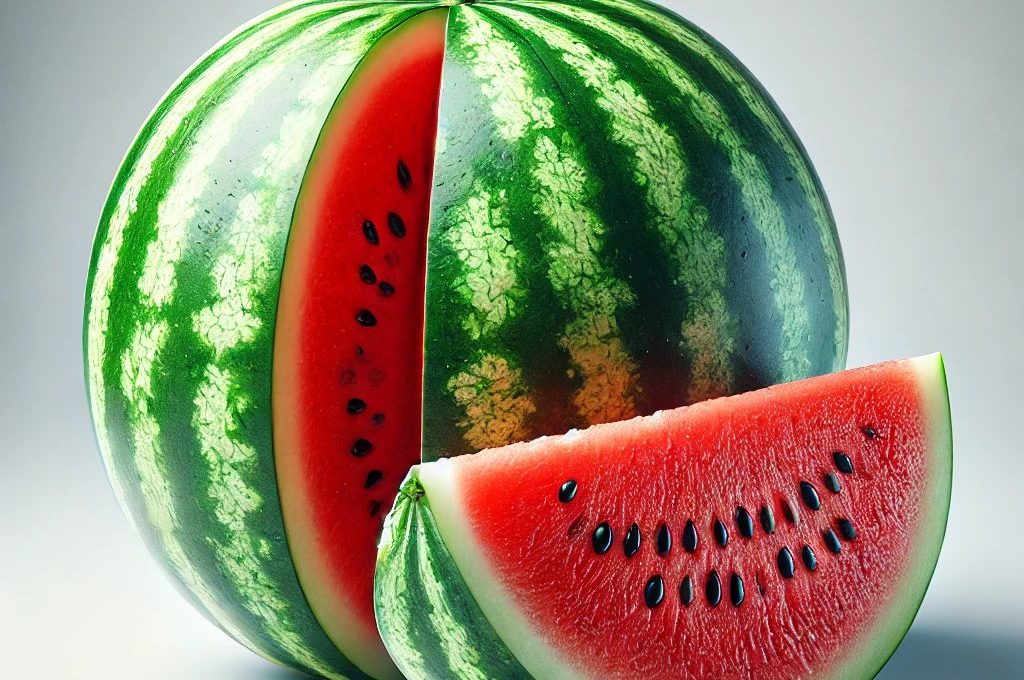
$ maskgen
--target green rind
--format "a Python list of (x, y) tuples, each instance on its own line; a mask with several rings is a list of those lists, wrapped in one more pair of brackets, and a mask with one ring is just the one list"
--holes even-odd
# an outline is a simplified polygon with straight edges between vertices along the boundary
[[(419, 577), (410, 566), (411, 559), (430, 562), (434, 574), (450, 573), (445, 581), (428, 585), (452, 593), (462, 607), (480, 610), (480, 616), (471, 610), (473, 634), (515, 657), (517, 649), (527, 677), (592, 678), (586, 670), (570, 664), (550, 642), (532, 631), (527, 613), (520, 611), (499, 582), (488, 575), (486, 557), (474, 541), (472, 530), (461, 514), (458, 485), (454, 480), (451, 461), (443, 459), (414, 468), (391, 515), (380, 546), (376, 593), (378, 621), (390, 653), (403, 668), (408, 663), (415, 670), (421, 643), (418, 647), (404, 631), (441, 636), (447, 641), (440, 660), (430, 655), (432, 667), (444, 668), (445, 660), (460, 665), (483, 649), (459, 631), (459, 623), (445, 621), (438, 630), (422, 625), (420, 614), (431, 609), (425, 597), (401, 598), (402, 584)], [(923, 517), (904, 573), (906, 577), (886, 608), (875, 615), (875, 627), (860, 638), (847, 654), (839, 658), (820, 676), (832, 680), (858, 680), (874, 677), (891, 657), (909, 629), (921, 605), (939, 557), (947, 523), (952, 485), (952, 430), (945, 370), (941, 355), (935, 354), (906, 362), (914, 372), (924, 405), (921, 410), (924, 425), (930, 428), (929, 437), (931, 456), (926, 483), (927, 493), (922, 500)], [(498, 677), (494, 668), (483, 661), (461, 675), (449, 675), (447, 670), (440, 677)], [(512, 638), (503, 638), (491, 621), (512, 633)], [(440, 566), (441, 561), (452, 561), (450, 569)], [(419, 534), (429, 534), (431, 541), (421, 541)]]
[(386, 646), (405, 676), (411, 680), (516, 680), (531, 677), (497, 636), (469, 591), (441, 538), (414, 467), (404, 481), (394, 507), (386, 521), (379, 548), (375, 581), (375, 605), (378, 627)]
[[(243, 30), (243, 36), (264, 35), (251, 51), (228, 65), (240, 40), (234, 37), (196, 68), (218, 71), (215, 79), (190, 74), (159, 108), (133, 148), (111, 192), (97, 238), (86, 309), (87, 373), (98, 435), (114, 487), (153, 551), (200, 610), (243, 644), (273, 660), (320, 676), (368, 678), (335, 647), (309, 609), (291, 562), (277, 495), (271, 432), (270, 385), (274, 321), (281, 268), (296, 195), (312, 149), (334, 100), (359, 59), (376, 39), (430, 5), (426, 3), (363, 4), (299, 3)], [(173, 108), (183, 91), (192, 99), (180, 119)], [(389, 661), (381, 648), (373, 673), (388, 674)], [(111, 240), (111, 224), (118, 219), (119, 241)], [(288, 20), (295, 23), (280, 32), (274, 26)]]
[[(814, 171), (784, 118), (758, 84), (729, 53), (688, 24), (642, 4), (607, 0), (573, 4), (544, 2), (486, 2), (452, 7), (442, 97), (428, 261), (425, 361), (424, 459), (461, 454), (605, 420), (580, 407), (587, 383), (611, 385), (627, 411), (643, 413), (835, 370), (845, 362), (848, 328), (844, 272), (834, 224)], [(559, 285), (549, 255), (558, 226), (539, 202), (537, 148), (560, 141), (564, 131), (585, 176), (578, 194), (593, 212), (595, 225), (581, 254), (568, 250), (558, 263), (582, 272), (595, 290), (620, 291), (617, 304), (593, 306)], [(587, 326), (586, 316), (607, 320), (599, 359), (582, 363), (572, 354), (571, 329)], [(472, 249), (451, 235), (472, 231)], [(479, 218), (469, 230), (462, 215)]]

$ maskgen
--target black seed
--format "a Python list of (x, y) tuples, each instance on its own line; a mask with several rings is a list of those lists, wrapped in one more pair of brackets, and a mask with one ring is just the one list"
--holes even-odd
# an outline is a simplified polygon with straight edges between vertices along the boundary
[(360, 437), (353, 445), (351, 451), (352, 455), (359, 457), (365, 457), (372, 451), (373, 445), (370, 441)]
[(373, 222), (369, 220), (365, 220), (362, 227), (364, 236), (369, 243), (373, 245), (379, 245), (379, 236), (376, 228)]
[(624, 552), (627, 557), (632, 557), (639, 551), (641, 544), (641, 534), (639, 526), (635, 523), (633, 523), (628, 530), (624, 540)]
[(734, 607), (738, 607), (742, 605), (745, 597), (745, 590), (743, 581), (741, 576), (735, 573), (731, 575), (730, 584), (730, 591), (731, 601)]
[(355, 352), (357, 356), (364, 356), (365, 352), (364, 348), (361, 346), (357, 346)]
[(838, 538), (832, 529), (824, 529), (822, 533), (825, 544), (829, 551), (835, 554), (840, 554), (842, 549), (841, 545)]
[(371, 285), (377, 282), (376, 274), (369, 265), (363, 264), (360, 268), (360, 278), (363, 283)]
[(382, 295), (389, 297), (395, 293), (395, 289), (394, 285), (386, 281), (382, 281), (379, 286), (379, 289)]
[(801, 480), (800, 487), (801, 496), (805, 504), (812, 510), (816, 511), (820, 509), (820, 499), (814, 486), (808, 482)]
[(578, 489), (577, 481), (573, 480), (568, 480), (562, 484), (557, 495), (561, 503), (568, 503), (574, 499)]
[(385, 420), (385, 413), (377, 413), (372, 416), (371, 420), (374, 426), (379, 426), (383, 424)]
[(406, 235), (406, 226), (403, 220), (397, 213), (391, 212), (388, 216), (388, 223), (389, 229), (394, 236), (398, 238), (404, 238)]
[(382, 508), (382, 503), (379, 501), (371, 501), (369, 505), (369, 513), (371, 517), (375, 517), (379, 513)]
[(595, 551), (599, 554), (603, 554), (607, 553), (611, 546), (613, 541), (613, 532), (609, 524), (606, 522), (599, 525), (594, 531), (592, 538), (592, 544)]
[(794, 578), (795, 570), (794, 558), (790, 550), (786, 546), (779, 551), (777, 558), (777, 564), (780, 574), (786, 579)]
[(412, 182), (412, 177), (410, 172), (404, 161), (400, 160), (399, 159), (397, 167), (397, 176), (400, 186), (404, 189), (408, 189)]
[(796, 511), (788, 499), (782, 501), (783, 513), (788, 522), (795, 525), (799, 523), (799, 519)]
[(712, 607), (716, 607), (720, 603), (722, 595), (721, 582), (717, 571), (712, 570), (707, 579), (705, 591), (706, 597), (709, 603)]
[(845, 518), (841, 518), (837, 520), (837, 525), (843, 538), (848, 541), (852, 541), (856, 539), (857, 535), (856, 529), (851, 521)]
[(359, 324), (368, 327), (373, 327), (377, 325), (377, 320), (374, 314), (368, 310), (362, 309), (356, 314), (356, 319)]
[(805, 545), (801, 552), (802, 561), (807, 569), (812, 572), (816, 570), (817, 564), (816, 556), (810, 546)]
[(760, 515), (760, 522), (763, 529), (767, 534), (773, 534), (775, 530), (775, 520), (773, 512), (770, 506), (765, 505), (761, 508)]
[(645, 586), (644, 591), (644, 599), (647, 606), (652, 609), (660, 605), (664, 598), (664, 583), (661, 575), (656, 575), (651, 577)]
[(827, 489), (834, 494), (840, 493), (842, 488), (841, 483), (838, 477), (835, 473), (827, 473), (824, 478), (824, 482)]
[(715, 540), (721, 547), (725, 547), (728, 543), (729, 537), (729, 532), (724, 522), (719, 519), (716, 519), (713, 529)]
[(349, 399), (347, 406), (347, 412), (352, 415), (362, 414), (366, 410), (367, 406), (366, 402), (358, 398)]
[(683, 533), (683, 544), (684, 550), (689, 553), (692, 553), (696, 551), (699, 545), (699, 538), (694, 524), (692, 520), (688, 520)]
[(686, 576), (681, 583), (679, 591), (681, 601), (684, 606), (688, 606), (694, 601), (694, 592), (692, 580), (690, 576)]
[(656, 538), (656, 549), (659, 555), (666, 555), (670, 552), (672, 544), (672, 540), (670, 531), (666, 524), (662, 523), (658, 531)]
[(842, 452), (836, 451), (833, 455), (834, 461), (837, 468), (842, 474), (853, 474), (854, 470), (852, 462), (850, 458)]
[(754, 525), (752, 517), (744, 507), (740, 506), (737, 509), (735, 519), (737, 527), (741, 535), (746, 538), (752, 538), (754, 534)]
[(371, 470), (367, 475), (364, 485), (364, 489), (371, 489), (381, 481), (383, 477), (383, 472), (376, 470)]
[(873, 427), (869, 426), (865, 426), (862, 430), (863, 433), (867, 439), (873, 439), (877, 437), (877, 431)]

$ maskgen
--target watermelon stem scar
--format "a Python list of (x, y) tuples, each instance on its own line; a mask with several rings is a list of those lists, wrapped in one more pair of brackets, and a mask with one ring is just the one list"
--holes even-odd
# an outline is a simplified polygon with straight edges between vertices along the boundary
[[(386, 525), (379, 551), (375, 594), (378, 625), (390, 653), (408, 677), (710, 678), (873, 677), (896, 648), (914, 618), (937, 561), (949, 508), (952, 453), (948, 401), (942, 357), (932, 355), (802, 381), (628, 421), (413, 467)], [(801, 501), (810, 513), (801, 520), (775, 524), (772, 508)], [(810, 481), (840, 472), (847, 480), (842, 489), (821, 497)], [(742, 540), (727, 542), (721, 515), (735, 507)], [(683, 551), (674, 551), (660, 538), (666, 525), (683, 533)], [(582, 515), (596, 528), (590, 537), (565, 531)], [(561, 498), (567, 477), (576, 483), (570, 504)], [(714, 543), (699, 541), (700, 526), (718, 534)], [(758, 531), (744, 505), (761, 508)], [(610, 550), (617, 531), (625, 535), (622, 550)], [(871, 434), (860, 424), (869, 417)]]

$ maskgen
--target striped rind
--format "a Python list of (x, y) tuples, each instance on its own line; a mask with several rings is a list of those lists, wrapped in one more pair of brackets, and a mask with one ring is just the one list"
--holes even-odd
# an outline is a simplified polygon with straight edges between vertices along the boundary
[[(325, 677), (367, 677), (324, 634), (305, 601), (289, 556), (276, 491), (270, 429), (270, 369), (274, 315), (282, 259), (299, 183), (330, 107), (361, 57), (378, 38), (424, 8), (416, 3), (380, 5), (318, 2), (293, 4), (242, 30), (209, 57), (168, 96), (133, 148), (113, 189), (98, 236), (87, 304), (86, 339), (87, 371), (97, 433), (117, 494), (169, 571), (202, 611), (244, 645), (276, 661)], [(382, 650), (361, 665), (383, 674), (391, 664)]]
[(540, 0), (517, 3), (485, 1), (451, 8), (437, 152), (428, 263), (425, 362), (424, 459), (431, 460), (827, 372), (845, 364), (848, 313), (841, 257), (828, 205), (800, 144), (763, 90), (732, 56), (690, 25), (645, 5), (622, 2), (555, 3)]
[(412, 680), (474, 680), (527, 678), (531, 677), (497, 636), (470, 593), (440, 536), (417, 476), (417, 468), (413, 469), (403, 484), (394, 509), (388, 516), (380, 543), (375, 581), (375, 605), (379, 629), (387, 647), (406, 677)]

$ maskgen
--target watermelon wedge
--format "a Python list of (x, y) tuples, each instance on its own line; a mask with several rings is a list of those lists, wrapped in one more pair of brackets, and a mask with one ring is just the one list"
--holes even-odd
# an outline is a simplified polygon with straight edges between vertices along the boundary
[(806, 380), (641, 418), (413, 467), (386, 525), (379, 552), (375, 596), (379, 628), (389, 652), (408, 678), (868, 678), (882, 667), (911, 625), (934, 569), (944, 535), (951, 488), (951, 428), (943, 362), (939, 354)]

